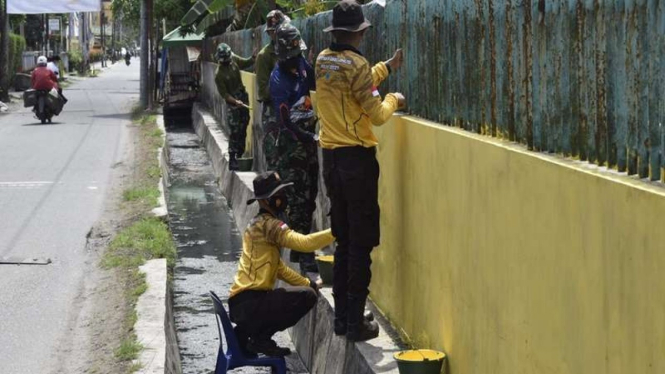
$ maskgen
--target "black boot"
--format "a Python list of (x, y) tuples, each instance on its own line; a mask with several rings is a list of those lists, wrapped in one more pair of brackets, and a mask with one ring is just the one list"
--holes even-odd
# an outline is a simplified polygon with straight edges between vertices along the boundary
[(240, 346), (241, 351), (246, 358), (256, 358), (257, 354), (251, 351), (247, 348), (249, 344), (250, 339), (248, 335), (241, 329), (236, 326), (234, 330), (236, 337)]
[(379, 325), (375, 322), (366, 320), (363, 315), (365, 306), (366, 296), (362, 296), (348, 295), (347, 314), (347, 333), (346, 335), (348, 340), (356, 342), (369, 340), (378, 337), (379, 331)]
[(287, 356), (291, 354), (291, 349), (284, 347), (279, 347), (275, 341), (268, 337), (259, 337), (251, 339), (248, 345), (248, 349), (253, 352), (257, 354), (262, 354), (267, 356), (276, 357), (282, 357)]
[(229, 159), (230, 157), (229, 164), (229, 170), (232, 171), (238, 171), (239, 169), (239, 164), (237, 160), (236, 153), (229, 153)]
[(347, 299), (346, 295), (338, 296), (333, 293), (334, 303), (334, 331), (335, 335), (341, 336), (346, 334), (347, 330)]
[[(346, 334), (348, 329), (347, 322), (346, 309), (342, 310), (338, 309), (340, 305), (335, 298), (335, 308), (334, 331), (335, 335), (341, 336)], [(371, 311), (366, 311), (363, 316), (363, 319), (367, 322), (373, 322), (375, 318)], [(345, 304), (342, 308), (346, 308)]]
[(299, 265), (301, 273), (305, 274), (306, 273), (319, 273), (318, 266), (315, 260), (315, 257), (313, 253), (301, 253), (299, 256)]

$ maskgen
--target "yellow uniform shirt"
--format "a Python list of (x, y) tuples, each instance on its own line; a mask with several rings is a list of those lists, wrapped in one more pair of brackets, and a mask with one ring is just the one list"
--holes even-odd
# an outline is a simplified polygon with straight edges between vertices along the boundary
[(390, 74), (387, 67), (382, 61), (371, 68), (367, 60), (357, 51), (350, 47), (334, 45), (329, 49), (325, 50), (318, 56), (316, 64), (316, 83), (317, 91), (316, 95), (317, 111), (320, 121), (320, 146), (325, 149), (354, 146), (373, 147), (377, 145), (378, 141), (372, 131), (372, 125), (379, 126), (385, 123), (398, 108), (398, 99), (394, 94), (388, 94), (383, 101), (376, 87)]
[(286, 247), (301, 252), (313, 252), (330, 244), (335, 240), (330, 229), (307, 235), (300, 234), (290, 229), (285, 223), (268, 213), (261, 213), (253, 219), (244, 233), (243, 240), (243, 250), (229, 298), (247, 290), (258, 290), (265, 291), (273, 289), (277, 280), (282, 280), (293, 286), (309, 286), (309, 280), (290, 268), (281, 260), (280, 249)]

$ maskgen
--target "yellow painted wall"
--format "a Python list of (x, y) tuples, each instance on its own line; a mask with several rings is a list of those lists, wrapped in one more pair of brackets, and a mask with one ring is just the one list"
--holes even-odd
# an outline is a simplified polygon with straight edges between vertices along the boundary
[(585, 170), (591, 167), (532, 153), (482, 137), (402, 116), (376, 131), (381, 143), (377, 157), (381, 165), (380, 191), (382, 243), (374, 252), (372, 297), (397, 325), (419, 346), (443, 349), (449, 354), (451, 374), (577, 373), (582, 374), (665, 373), (665, 190), (621, 177), (612, 177)]
[(247, 129), (245, 156), (251, 156), (252, 154), (253, 144), (252, 139), (253, 127), (251, 124), (253, 123), (255, 116), (255, 110), (261, 107), (257, 100), (257, 92), (258, 90), (256, 82), (256, 78), (255, 74), (243, 71), (241, 71), (241, 75), (242, 81), (248, 93), (250, 99), (250, 103), (246, 103), (252, 108), (250, 111), (250, 124)]
[[(452, 374), (665, 374), (665, 188), (597, 170), (592, 166), (525, 151), (520, 147), (409, 117), (395, 117), (387, 124), (375, 130), (380, 141), (377, 155), (381, 166), (380, 191), (382, 243), (373, 253), (372, 298), (390, 318), (417, 346), (444, 350), (448, 355)], [(242, 75), (251, 97), (255, 94), (253, 74)]]

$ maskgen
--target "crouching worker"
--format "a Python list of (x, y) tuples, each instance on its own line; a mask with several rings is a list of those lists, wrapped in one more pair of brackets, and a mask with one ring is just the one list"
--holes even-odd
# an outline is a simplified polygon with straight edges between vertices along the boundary
[[(229, 300), (230, 318), (236, 324), (235, 332), (243, 351), (251, 357), (256, 354), (263, 354), (269, 356), (284, 356), (290, 354), (289, 348), (280, 348), (271, 336), (294, 325), (313, 308), (317, 300), (318, 288), (317, 284), (288, 267), (281, 259), (280, 251), (284, 246), (300, 252), (309, 253), (331, 244), (334, 240), (330, 230), (304, 235), (291, 230), (284, 222), (277, 218), (285, 209), (288, 203), (284, 189), (289, 187), (294, 183), (283, 183), (276, 172), (266, 172), (256, 177), (253, 182), (255, 195), (247, 204), (258, 201), (260, 208), (258, 215), (251, 221), (243, 235), (243, 249)], [(294, 287), (274, 289), (277, 279), (282, 280)]]

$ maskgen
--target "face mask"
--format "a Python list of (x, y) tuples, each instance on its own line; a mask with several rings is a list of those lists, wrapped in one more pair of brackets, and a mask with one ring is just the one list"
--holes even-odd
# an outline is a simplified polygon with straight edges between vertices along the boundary
[(280, 62), (280, 64), (284, 70), (289, 71), (293, 70), (294, 69), (298, 69), (299, 65), (299, 59), (300, 58), (296, 57)]
[(278, 196), (274, 196), (270, 198), (269, 203), (270, 208), (277, 214), (279, 214), (285, 211), (288, 205), (288, 200), (286, 196), (284, 195), (280, 195)]

